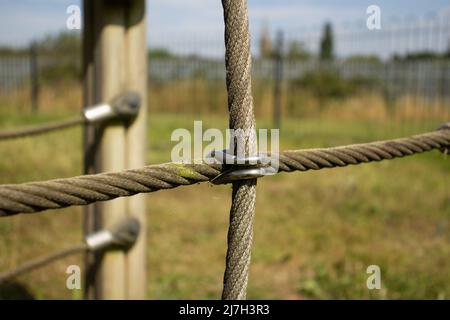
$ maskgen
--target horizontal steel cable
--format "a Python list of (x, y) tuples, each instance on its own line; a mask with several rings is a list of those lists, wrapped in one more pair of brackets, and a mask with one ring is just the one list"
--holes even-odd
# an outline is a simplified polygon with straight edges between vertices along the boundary
[[(209, 181), (221, 174), (223, 167), (219, 164), (182, 164), (168, 163), (166, 164), (152, 165), (137, 169), (125, 170), (121, 172), (104, 173), (38, 182), (4, 185), (0, 185), (0, 216), (7, 216), (22, 213), (32, 213), (50, 209), (62, 208), (75, 205), (86, 205), (93, 202), (110, 200), (118, 197), (129, 196), (139, 193), (153, 192), (162, 189), (168, 189), (180, 186)], [(450, 147), (450, 128), (447, 124), (438, 131), (397, 139), (329, 148), (284, 151), (279, 154), (279, 172), (284, 172), (314, 170), (325, 168), (340, 167), (375, 161), (386, 160), (415, 154), (438, 149), (448, 154)]]
[(39, 125), (28, 128), (19, 129), (6, 131), (0, 131), (0, 140), (3, 140), (23, 137), (28, 136), (41, 134), (53, 131), (67, 128), (86, 123), (86, 119), (82, 116), (80, 116), (71, 119)]

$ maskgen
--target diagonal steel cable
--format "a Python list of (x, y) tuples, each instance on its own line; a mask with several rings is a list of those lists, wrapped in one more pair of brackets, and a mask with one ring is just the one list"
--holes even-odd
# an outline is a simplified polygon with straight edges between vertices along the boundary
[(54, 131), (68, 128), (86, 123), (88, 121), (82, 116), (78, 116), (80, 117), (75, 117), (71, 119), (49, 123), (44, 124), (35, 126), (28, 128), (3, 131), (0, 132), (0, 140), (4, 140), (24, 137), (27, 136), (42, 134)]
[(98, 123), (116, 118), (125, 121), (134, 119), (139, 111), (141, 100), (139, 95), (132, 91), (126, 91), (113, 99), (109, 104), (103, 103), (98, 104), (84, 108), (82, 115), (66, 120), (59, 121), (37, 125), (28, 128), (16, 129), (5, 131), (0, 131), (0, 141), (10, 139), (23, 137), (42, 134), (75, 126), (91, 123)]
[(138, 221), (133, 218), (129, 218), (124, 220), (108, 229), (103, 229), (86, 236), (83, 242), (72, 245), (71, 246), (45, 256), (32, 259), (12, 269), (6, 271), (0, 272), (0, 283), (5, 282), (11, 279), (49, 264), (57, 260), (63, 259), (68, 256), (88, 251), (95, 252), (101, 252), (107, 250), (121, 250), (125, 251), (130, 249), (134, 244), (139, 236), (140, 226)]
[(6, 271), (0, 273), (0, 283), (5, 282), (11, 279), (26, 273), (44, 266), (53, 262), (75, 254), (81, 253), (89, 249), (85, 243), (80, 243), (54, 253), (47, 256), (43, 257), (36, 258), (25, 263), (13, 269)]

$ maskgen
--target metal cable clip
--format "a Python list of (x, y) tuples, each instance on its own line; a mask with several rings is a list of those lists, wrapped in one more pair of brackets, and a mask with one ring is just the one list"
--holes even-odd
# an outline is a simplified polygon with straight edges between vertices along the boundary
[(83, 115), (87, 121), (91, 123), (103, 121), (108, 120), (115, 118), (126, 120), (132, 119), (136, 117), (138, 113), (140, 108), (141, 100), (139, 94), (132, 92), (126, 92), (112, 100), (111, 104), (103, 103), (88, 107), (83, 110)]
[(217, 162), (225, 166), (225, 170), (217, 176), (213, 178), (210, 182), (214, 184), (223, 184), (239, 180), (254, 179), (269, 175), (274, 174), (278, 171), (270, 165), (270, 158), (265, 154), (259, 154), (255, 156), (245, 157), (239, 157), (230, 153), (226, 150), (221, 151), (213, 150), (208, 158), (213, 158)]

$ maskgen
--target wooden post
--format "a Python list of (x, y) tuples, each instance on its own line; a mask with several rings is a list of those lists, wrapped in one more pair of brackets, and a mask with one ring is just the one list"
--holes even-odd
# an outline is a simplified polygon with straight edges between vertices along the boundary
[(276, 40), (275, 64), (274, 67), (274, 102), (273, 117), (274, 127), (279, 129), (281, 125), (281, 86), (283, 74), (283, 33), (280, 29), (277, 33)]
[[(95, 46), (94, 39), (94, 10), (93, 1), (84, 1), (83, 6), (83, 35), (82, 39), (83, 45), (82, 63), (83, 97), (83, 107), (93, 105), (96, 100), (94, 82), (94, 50)], [(84, 174), (91, 174), (97, 171), (95, 166), (97, 154), (96, 150), (98, 145), (99, 135), (95, 134), (96, 128), (89, 126), (83, 126), (84, 155)], [(100, 257), (93, 254), (87, 253), (85, 256), (85, 276), (84, 295), (85, 299), (92, 299), (96, 298), (96, 294), (95, 279), (97, 274)], [(84, 235), (89, 234), (98, 229), (96, 215), (96, 204), (92, 204), (84, 207)]]
[[(145, 162), (145, 120), (146, 88), (145, 1), (84, 0), (84, 61), (83, 66), (85, 86), (84, 91), (84, 104), (109, 102), (115, 97), (129, 90), (138, 91), (142, 100), (141, 110), (136, 120), (127, 127), (120, 121), (113, 121), (98, 127), (85, 130), (85, 172), (116, 171), (131, 167), (141, 167)], [(85, 291), (88, 298), (109, 299), (145, 298), (146, 285), (145, 268), (145, 203), (143, 197), (133, 198), (121, 198), (87, 207), (85, 213), (85, 232), (89, 233), (95, 230), (108, 227), (131, 215), (139, 219), (142, 230), (136, 246), (127, 253), (117, 251), (98, 256), (87, 256), (86, 260), (87, 266)]]
[[(146, 127), (147, 103), (147, 50), (146, 41), (145, 0), (135, 0), (130, 2), (131, 4), (128, 13), (128, 21), (126, 37), (127, 45), (127, 88), (140, 94), (141, 100), (141, 105), (138, 117), (128, 128), (126, 135), (126, 164), (127, 168), (138, 168), (146, 165), (147, 135)], [(140, 234), (135, 246), (127, 253), (127, 297), (130, 299), (145, 299), (147, 289), (146, 268), (147, 241), (146, 232), (146, 206), (145, 195), (136, 195), (127, 199), (127, 211), (129, 215), (135, 217), (140, 223)]]

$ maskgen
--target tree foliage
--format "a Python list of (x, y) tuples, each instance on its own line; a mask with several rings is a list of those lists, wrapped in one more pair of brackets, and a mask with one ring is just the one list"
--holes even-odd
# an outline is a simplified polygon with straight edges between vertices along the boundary
[(320, 60), (327, 61), (328, 61), (332, 60), (334, 55), (333, 50), (334, 43), (333, 38), (332, 26), (331, 23), (326, 23), (324, 27), (322, 38), (320, 44)]

